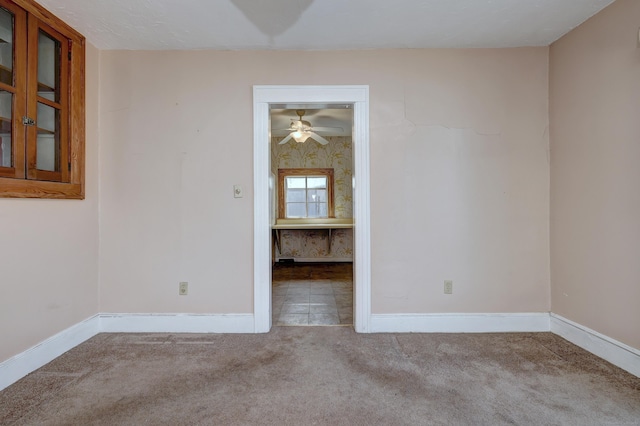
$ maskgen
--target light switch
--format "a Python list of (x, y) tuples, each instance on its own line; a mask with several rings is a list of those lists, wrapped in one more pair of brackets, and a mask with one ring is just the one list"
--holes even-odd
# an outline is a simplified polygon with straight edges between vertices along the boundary
[(234, 188), (234, 198), (242, 198), (243, 196), (243, 190), (241, 185), (234, 185), (233, 190)]

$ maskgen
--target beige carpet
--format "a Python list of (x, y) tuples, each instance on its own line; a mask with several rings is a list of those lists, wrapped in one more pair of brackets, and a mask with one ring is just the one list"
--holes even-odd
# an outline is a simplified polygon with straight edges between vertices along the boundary
[(357, 334), (349, 327), (277, 327), (265, 335), (124, 334), (100, 334), (0, 393), (0, 425), (241, 425), (514, 425), (640, 425), (640, 380), (551, 334)]

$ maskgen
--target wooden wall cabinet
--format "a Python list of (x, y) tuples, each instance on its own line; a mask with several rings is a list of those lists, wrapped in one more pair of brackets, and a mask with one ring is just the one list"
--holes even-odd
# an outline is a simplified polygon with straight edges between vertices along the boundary
[(0, 0), (0, 197), (84, 199), (85, 95), (85, 38), (32, 0)]

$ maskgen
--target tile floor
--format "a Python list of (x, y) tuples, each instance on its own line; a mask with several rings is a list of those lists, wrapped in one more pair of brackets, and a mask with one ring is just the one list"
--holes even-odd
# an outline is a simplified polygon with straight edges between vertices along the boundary
[(282, 264), (278, 263), (273, 267), (272, 288), (272, 324), (279, 326), (300, 326), (304, 325), (323, 326), (353, 325), (353, 292), (352, 263), (312, 264), (295, 263), (291, 264)]

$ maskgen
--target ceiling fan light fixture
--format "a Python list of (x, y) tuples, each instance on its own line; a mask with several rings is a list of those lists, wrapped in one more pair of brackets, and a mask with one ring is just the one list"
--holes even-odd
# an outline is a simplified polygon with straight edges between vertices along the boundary
[(299, 143), (304, 143), (311, 135), (311, 133), (307, 131), (296, 131), (292, 134), (294, 140)]
[[(293, 139), (298, 143), (304, 143), (307, 139), (311, 138), (318, 143), (322, 145), (326, 145), (330, 142), (317, 133), (315, 131), (310, 122), (302, 119), (306, 111), (304, 110), (296, 110), (299, 120), (291, 120), (291, 125), (286, 129), (278, 129), (281, 130), (286, 130), (290, 132), (288, 136), (287, 136), (279, 142), (279, 145), (283, 145)], [(326, 131), (334, 128), (318, 128), (317, 131)]]

